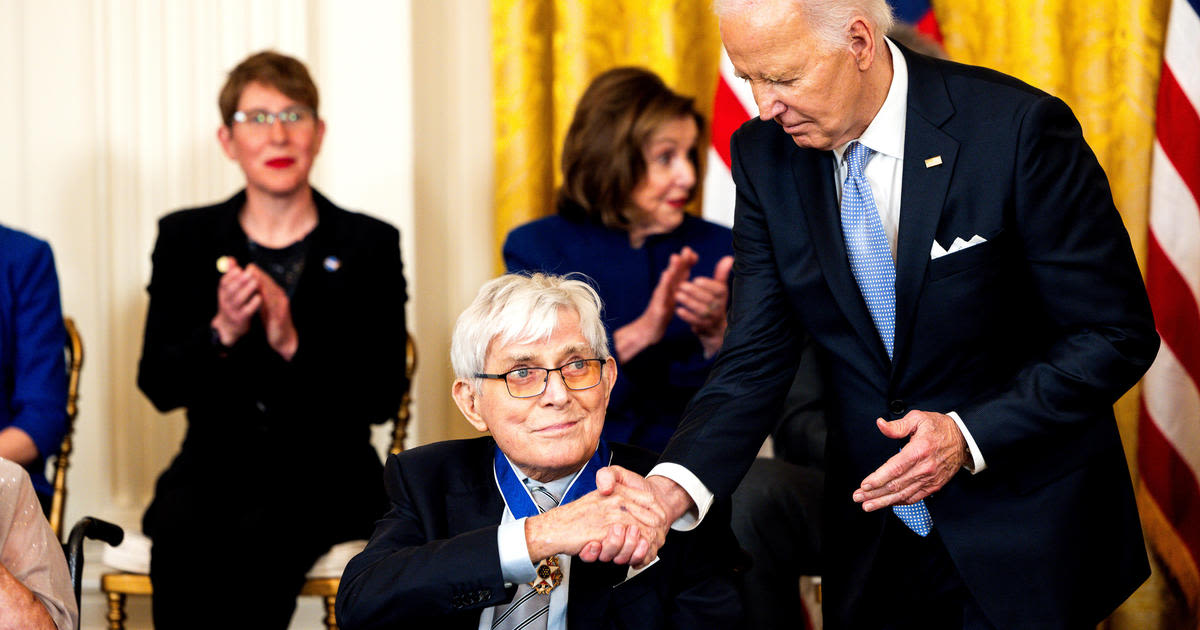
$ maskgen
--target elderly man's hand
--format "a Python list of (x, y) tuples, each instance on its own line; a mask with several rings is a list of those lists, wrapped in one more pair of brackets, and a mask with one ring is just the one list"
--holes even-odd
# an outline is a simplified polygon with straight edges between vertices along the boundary
[(598, 560), (630, 565), (640, 568), (652, 561), (663, 544), (672, 523), (692, 507), (692, 500), (680, 486), (666, 477), (656, 476), (645, 478), (619, 466), (608, 466), (597, 473), (597, 492), (621, 497), (627, 507), (632, 508), (635, 503), (647, 511), (638, 511), (641, 523), (645, 545), (639, 544), (629, 555), (628, 541), (617, 541), (611, 536), (602, 540), (597, 538), (580, 552), (580, 558), (588, 562)]
[(899, 452), (866, 478), (852, 496), (854, 501), (863, 504), (863, 509), (868, 512), (898, 504), (911, 504), (921, 500), (940, 489), (961, 469), (969, 456), (964, 438), (953, 418), (944, 414), (914, 410), (897, 420), (888, 422), (879, 417), (877, 424), (881, 432), (889, 438), (898, 439), (909, 437), (909, 442)]
[(626, 561), (640, 549), (644, 555), (646, 549), (658, 547), (653, 542), (653, 530), (645, 525), (662, 519), (661, 511), (648, 491), (622, 487), (609, 494), (594, 491), (578, 499), (527, 519), (525, 523), (526, 540), (531, 561), (535, 563), (550, 556), (562, 553), (574, 555), (580, 554), (588, 544), (602, 539), (606, 548), (616, 550), (609, 559)]

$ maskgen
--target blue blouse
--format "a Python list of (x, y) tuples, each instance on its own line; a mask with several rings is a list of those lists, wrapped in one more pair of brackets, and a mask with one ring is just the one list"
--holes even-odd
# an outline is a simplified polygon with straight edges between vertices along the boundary
[[(673, 232), (649, 236), (640, 248), (631, 247), (628, 232), (592, 222), (577, 222), (555, 215), (522, 225), (509, 232), (502, 251), (509, 272), (583, 273), (590, 277), (604, 304), (603, 317), (611, 348), (613, 332), (643, 314), (661, 273), (667, 266), (670, 255), (689, 245), (700, 258), (691, 271), (691, 277), (712, 276), (718, 260), (733, 253), (731, 230), (688, 214)], [(617, 381), (609, 405), (603, 436), (611, 442), (629, 443), (660, 452), (678, 424), (688, 402), (706, 380), (713, 360), (704, 358), (701, 343), (686, 322), (674, 316), (661, 340), (619, 367)]]
[(37, 493), (50, 496), (52, 489), (44, 471), (46, 457), (57, 452), (66, 428), (66, 374), (64, 348), (66, 338), (53, 255), (48, 244), (24, 233), (0, 225), (0, 429), (14, 426), (28, 434), (36, 445), (39, 455), (27, 468)]

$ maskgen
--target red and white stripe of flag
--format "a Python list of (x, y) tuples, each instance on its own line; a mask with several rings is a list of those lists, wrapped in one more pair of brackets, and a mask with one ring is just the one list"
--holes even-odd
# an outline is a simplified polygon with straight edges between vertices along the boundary
[(714, 98), (714, 110), (710, 133), (711, 140), (708, 155), (703, 192), (703, 216), (708, 220), (728, 226), (732, 226), (735, 195), (735, 189), (730, 173), (730, 159), (729, 146), (731, 134), (743, 123), (757, 114), (758, 110), (748, 84), (735, 76), (733, 67), (722, 46), (717, 88)]
[(1194, 608), (1200, 600), (1197, 579), (1197, 559), (1200, 555), (1200, 0), (1173, 0), (1169, 18), (1157, 110), (1156, 141), (1153, 154), (1147, 261), (1147, 286), (1162, 344), (1158, 357), (1144, 378), (1139, 433), (1139, 468), (1143, 484), (1174, 535), (1156, 536), (1156, 527), (1147, 527), (1160, 553), (1185, 589)]

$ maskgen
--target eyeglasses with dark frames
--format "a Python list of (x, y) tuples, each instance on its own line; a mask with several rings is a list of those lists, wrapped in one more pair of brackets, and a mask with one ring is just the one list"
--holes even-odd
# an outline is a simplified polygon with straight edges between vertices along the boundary
[(245, 124), (251, 128), (264, 130), (272, 126), (278, 121), (289, 127), (308, 123), (315, 119), (315, 114), (310, 108), (303, 106), (294, 106), (279, 112), (271, 112), (263, 110), (235, 111), (232, 117), (233, 122)]
[(557, 368), (525, 367), (516, 368), (507, 372), (498, 374), (476, 373), (475, 378), (481, 378), (503, 380), (510, 395), (515, 398), (529, 398), (539, 396), (546, 390), (550, 372), (558, 372), (562, 378), (565, 386), (571, 390), (585, 390), (597, 386), (601, 379), (605, 360), (596, 358), (574, 360)]

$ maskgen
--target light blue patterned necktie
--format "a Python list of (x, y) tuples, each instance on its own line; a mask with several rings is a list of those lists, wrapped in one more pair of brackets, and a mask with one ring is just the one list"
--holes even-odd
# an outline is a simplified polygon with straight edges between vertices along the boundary
[[(841, 202), (841, 223), (850, 266), (890, 360), (893, 354), (895, 321), (895, 267), (880, 217), (864, 172), (865, 165), (874, 152), (858, 141), (851, 144), (845, 153), (848, 171), (843, 187)], [(894, 505), (893, 512), (914, 532), (923, 537), (929, 533), (932, 521), (924, 501), (909, 505)]]

